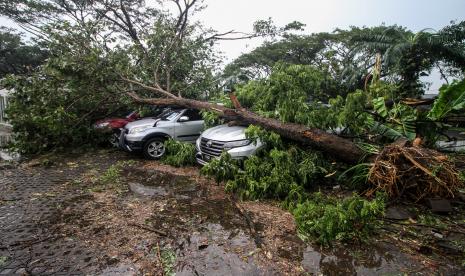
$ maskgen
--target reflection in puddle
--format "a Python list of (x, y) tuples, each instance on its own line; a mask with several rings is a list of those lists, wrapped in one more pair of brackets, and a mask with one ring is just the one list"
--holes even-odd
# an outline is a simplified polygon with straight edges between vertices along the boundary
[(165, 188), (157, 186), (148, 186), (135, 182), (131, 182), (128, 184), (131, 191), (137, 194), (145, 196), (166, 196), (167, 192)]
[(257, 249), (252, 239), (241, 230), (233, 235), (231, 230), (226, 230), (219, 224), (207, 223), (202, 231), (194, 232), (182, 242), (178, 255), (178, 262), (176, 275), (259, 275), (268, 274), (255, 264), (253, 258), (253, 254)]
[(423, 268), (422, 264), (418, 262), (411, 257), (397, 250), (395, 246), (385, 243), (380, 243), (375, 245), (371, 245), (369, 250), (363, 249), (350, 251), (347, 249), (334, 249), (327, 252), (325, 250), (319, 251), (310, 246), (307, 247), (303, 254), (303, 258), (302, 265), (306, 271), (313, 274), (350, 275), (373, 275), (397, 273), (409, 271), (418, 271)]

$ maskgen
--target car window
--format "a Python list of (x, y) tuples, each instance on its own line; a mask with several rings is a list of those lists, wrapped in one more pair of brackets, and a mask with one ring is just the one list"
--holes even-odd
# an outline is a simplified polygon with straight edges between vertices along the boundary
[(160, 119), (165, 120), (171, 121), (175, 119), (180, 113), (179, 111), (172, 111), (166, 114)]
[(189, 117), (189, 121), (196, 121), (203, 120), (202, 116), (201, 116), (199, 111), (194, 109), (189, 109), (184, 112), (183, 116), (185, 116)]

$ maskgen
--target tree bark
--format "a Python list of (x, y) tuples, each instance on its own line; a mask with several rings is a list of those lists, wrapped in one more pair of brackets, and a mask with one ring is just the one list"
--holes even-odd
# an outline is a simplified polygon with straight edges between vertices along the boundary
[[(175, 105), (202, 110), (209, 110), (214, 112), (228, 121), (237, 121), (249, 124), (260, 126), (267, 130), (275, 132), (288, 139), (296, 141), (323, 151), (332, 156), (340, 160), (350, 164), (355, 164), (359, 162), (365, 153), (350, 140), (331, 134), (319, 129), (307, 127), (303, 125), (291, 123), (284, 123), (276, 119), (263, 117), (246, 109), (241, 107), (234, 109), (202, 101), (195, 100), (176, 97), (170, 98), (152, 98), (148, 99), (139, 97), (133, 93), (128, 93), (136, 103), (159, 105)], [(233, 100), (233, 103), (239, 104), (238, 102)]]

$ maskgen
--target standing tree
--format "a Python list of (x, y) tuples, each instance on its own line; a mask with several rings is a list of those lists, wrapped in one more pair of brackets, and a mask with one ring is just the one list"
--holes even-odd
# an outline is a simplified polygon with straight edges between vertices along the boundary
[(47, 56), (47, 52), (39, 47), (38, 45), (26, 45), (21, 39), (20, 35), (13, 32), (11, 29), (1, 28), (0, 31), (0, 79), (4, 77), (8, 74), (23, 74), (32, 71), (34, 68), (43, 63)]
[(465, 70), (465, 51), (463, 47), (465, 40), (465, 22), (461, 22), (452, 24), (435, 33), (424, 30), (414, 33), (397, 26), (388, 27), (383, 30), (372, 30), (371, 32), (363, 33), (353, 39), (359, 49), (364, 49), (368, 51), (382, 54), (383, 66), (388, 71), (390, 75), (396, 75), (400, 78), (399, 97), (415, 97), (420, 95), (424, 92), (420, 77), (429, 74), (433, 67), (438, 66), (442, 73), (446, 67), (449, 71), (462, 72)]

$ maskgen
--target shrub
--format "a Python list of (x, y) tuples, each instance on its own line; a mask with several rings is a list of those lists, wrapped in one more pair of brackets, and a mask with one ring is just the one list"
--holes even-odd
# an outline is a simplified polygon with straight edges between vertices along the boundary
[(174, 139), (170, 139), (165, 142), (166, 152), (162, 159), (162, 162), (172, 166), (179, 167), (189, 165), (193, 165), (196, 163), (195, 156), (196, 151), (195, 146), (189, 143), (182, 142), (173, 140)]
[(359, 240), (367, 237), (379, 224), (379, 218), (384, 212), (384, 196), (378, 195), (375, 199), (371, 201), (366, 200), (355, 194), (342, 200), (337, 200), (333, 198), (323, 198), (321, 194), (317, 193), (315, 197), (297, 205), (292, 211), (296, 221), (299, 232), (305, 239), (312, 237), (317, 239), (317, 242), (326, 245), (335, 240), (346, 241)]

